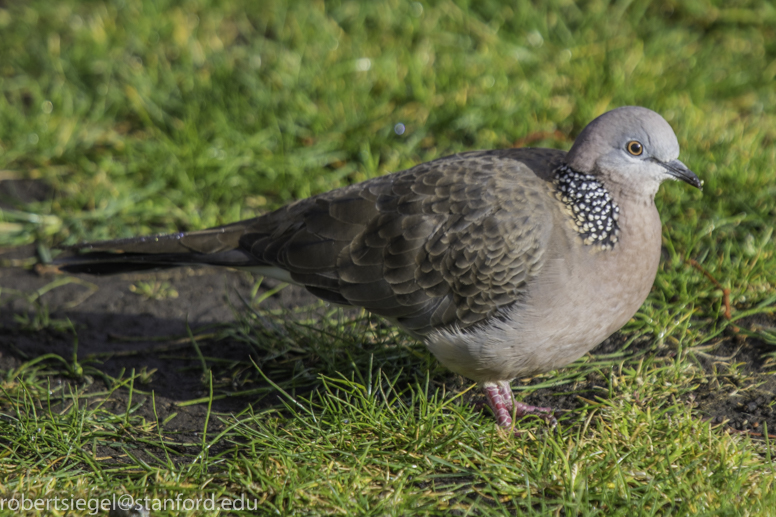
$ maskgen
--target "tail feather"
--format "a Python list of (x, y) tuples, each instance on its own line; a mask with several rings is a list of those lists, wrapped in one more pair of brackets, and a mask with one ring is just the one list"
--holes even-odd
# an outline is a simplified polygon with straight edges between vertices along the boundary
[(90, 242), (61, 247), (60, 249), (74, 251), (136, 253), (165, 254), (188, 253), (214, 254), (239, 248), (239, 238), (246, 233), (246, 228), (255, 220), (248, 220), (224, 226), (201, 230), (168, 234), (160, 234), (111, 240)]
[(55, 259), (52, 264), (57, 267), (59, 271), (77, 274), (83, 273), (101, 276), (147, 270), (166, 269), (180, 266), (183, 263), (144, 262), (138, 258), (126, 257), (121, 254), (95, 252), (83, 255)]
[(239, 240), (253, 220), (249, 220), (214, 228), (189, 232), (182, 232), (85, 243), (62, 247), (67, 252), (52, 262), (59, 270), (70, 273), (84, 273), (98, 275), (104, 275), (153, 269), (162, 269), (188, 265), (205, 265), (239, 267), (261, 266), (265, 265), (239, 246)]
[(58, 257), (51, 263), (61, 271), (71, 273), (84, 273), (96, 275), (105, 275), (154, 269), (163, 269), (188, 265), (202, 265), (238, 267), (262, 266), (259, 262), (246, 251), (239, 249), (235, 249), (216, 253), (208, 254), (192, 252), (188, 253), (127, 253), (103, 251), (95, 251), (77, 255), (70, 255)]

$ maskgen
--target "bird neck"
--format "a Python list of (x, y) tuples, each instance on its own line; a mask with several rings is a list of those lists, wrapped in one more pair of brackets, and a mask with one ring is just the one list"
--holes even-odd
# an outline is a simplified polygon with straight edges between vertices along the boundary
[(594, 176), (576, 171), (564, 163), (555, 169), (553, 179), (556, 197), (563, 203), (566, 210), (582, 240), (586, 245), (597, 246), (605, 250), (614, 248), (618, 241), (620, 231), (618, 222), (620, 209), (610, 191)]

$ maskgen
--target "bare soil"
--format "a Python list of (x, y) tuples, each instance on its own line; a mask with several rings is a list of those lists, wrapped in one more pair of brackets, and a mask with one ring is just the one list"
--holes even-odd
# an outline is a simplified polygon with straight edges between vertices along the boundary
[[(161, 272), (129, 274), (103, 277), (78, 277), (84, 283), (71, 283), (51, 289), (41, 296), (38, 303), (32, 303), (20, 295), (49, 287), (63, 275), (42, 274), (16, 267), (0, 267), (0, 371), (7, 372), (34, 358), (51, 353), (67, 358), (72, 357), (77, 338), (78, 358), (101, 354), (102, 361), (90, 365), (113, 377), (135, 371), (156, 369), (148, 384), (136, 387), (154, 393), (158, 417), (161, 421), (176, 412), (165, 431), (192, 435), (202, 430), (206, 413), (206, 404), (178, 406), (181, 402), (207, 396), (207, 384), (203, 379), (201, 363), (195, 349), (186, 343), (187, 324), (194, 334), (206, 332), (209, 325), (233, 319), (241, 297), (248, 298), (255, 281), (250, 275), (235, 271), (211, 268), (180, 268)], [(702, 418), (709, 418), (736, 431), (760, 435), (765, 422), (772, 435), (776, 429), (776, 369), (765, 354), (774, 351), (755, 339), (723, 338), (715, 350), (695, 354), (697, 362), (709, 375), (710, 382), (703, 383), (683, 396), (686, 403), (694, 406)], [(584, 405), (582, 398), (594, 399), (606, 393), (607, 379), (593, 374), (584, 382), (536, 391), (525, 397), (525, 403), (571, 411)], [(236, 341), (222, 340), (203, 344), (205, 355), (245, 362), (255, 351)], [(315, 299), (303, 289), (289, 287), (270, 297), (264, 304), (273, 307), (292, 307), (314, 303)], [(176, 298), (152, 299), (131, 291), (139, 282), (167, 282), (178, 294)], [(214, 401), (213, 411), (236, 414), (257, 401), (237, 396)], [(667, 347), (653, 350), (655, 344), (646, 339), (630, 345), (629, 354), (652, 353), (671, 358), (675, 351)], [(594, 350), (592, 354), (609, 353), (619, 350), (625, 341), (622, 335), (616, 334)], [(100, 379), (61, 376), (52, 379), (52, 383), (69, 383), (80, 386), (90, 382), (101, 390), (105, 388)], [(31, 256), (35, 248), (0, 250), (0, 261), (8, 262)], [(746, 387), (726, 381), (725, 368), (737, 368), (750, 381)], [(35, 326), (29, 322), (45, 317), (44, 307), (48, 309), (48, 320), (72, 322), (74, 331), (52, 323)], [(452, 388), (466, 386), (464, 381), (452, 374), (437, 381)], [(119, 391), (112, 402), (118, 412), (125, 410), (126, 393)], [(150, 403), (140, 408), (148, 419), (155, 419)], [(221, 426), (216, 419), (210, 419), (210, 426), (214, 431)], [(170, 336), (182, 336), (180, 343), (171, 343)], [(757, 323), (775, 326), (773, 321), (761, 321)], [(262, 287), (273, 288), (273, 282), (266, 282)], [(260, 404), (272, 404), (278, 401), (264, 400)]]

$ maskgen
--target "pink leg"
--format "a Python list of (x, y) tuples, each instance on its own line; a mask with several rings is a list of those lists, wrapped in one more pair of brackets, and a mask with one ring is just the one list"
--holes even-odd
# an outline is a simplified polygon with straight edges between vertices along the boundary
[(512, 423), (511, 413), (510, 409), (512, 405), (511, 392), (508, 399), (508, 404), (504, 399), (502, 393), (503, 391), (499, 385), (488, 382), (483, 385), (484, 390), (489, 404), (494, 413), (498, 425), (502, 427), (511, 427)]
[(501, 381), (497, 383), (498, 385), (499, 392), (507, 408), (511, 412), (513, 407), (514, 399), (513, 393), (511, 389), (510, 383), (506, 381)]
[(537, 414), (543, 416), (550, 424), (553, 428), (557, 423), (552, 408), (546, 407), (538, 407), (519, 402), (514, 401), (513, 396), (509, 382), (501, 381), (497, 383), (487, 382), (482, 385), (485, 392), (487, 400), (495, 415), (497, 424), (502, 427), (511, 427), (512, 423), (512, 411), (514, 410), (515, 418), (521, 418), (530, 414)]

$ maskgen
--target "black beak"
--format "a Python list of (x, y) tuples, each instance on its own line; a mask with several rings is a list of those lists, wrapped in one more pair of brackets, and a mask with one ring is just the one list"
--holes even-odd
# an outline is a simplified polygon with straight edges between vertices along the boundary
[(701, 190), (703, 185), (700, 179), (678, 159), (667, 162), (657, 162), (667, 170), (669, 174), (676, 179), (683, 181)]

